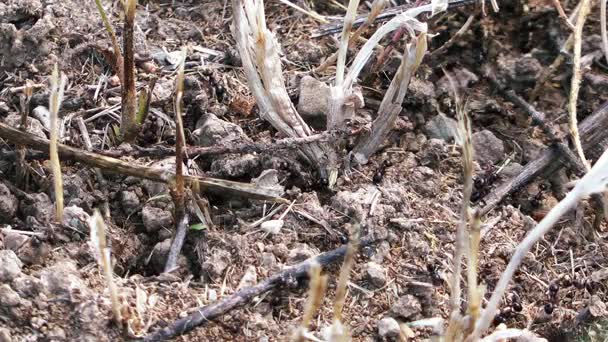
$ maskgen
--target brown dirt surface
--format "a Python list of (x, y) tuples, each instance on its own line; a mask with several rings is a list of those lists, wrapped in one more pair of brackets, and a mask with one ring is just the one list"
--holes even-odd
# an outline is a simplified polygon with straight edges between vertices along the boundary
[[(277, 206), (272, 203), (214, 194), (207, 195), (212, 225), (189, 231), (177, 271), (161, 274), (174, 229), (173, 206), (167, 185), (97, 170), (74, 161), (62, 161), (67, 220), (61, 225), (54, 222), (52, 171), (46, 157), (29, 151), (25, 162), (16, 161), (14, 143), (0, 138), (0, 341), (118, 341), (144, 336), (237, 291), (246, 272), (258, 282), (302, 260), (341, 246), (347, 239), (351, 222), (366, 217), (361, 234), (377, 239), (358, 253), (348, 288), (343, 317), (355, 341), (381, 341), (377, 323), (388, 316), (403, 322), (435, 317), (447, 318), (455, 232), (461, 206), (463, 185), (461, 148), (436, 125), (452, 125), (456, 116), (454, 101), (442, 68), (452, 71), (462, 89), (472, 121), (477, 159), (473, 205), (481, 205), (485, 196), (535, 158), (552, 143), (521, 109), (503, 99), (482, 75), (482, 66), (492, 65), (499, 80), (526, 99), (539, 76), (559, 54), (569, 30), (549, 2), (504, 1), (500, 13), (481, 14), (481, 6), (474, 5), (452, 10), (429, 20), (429, 51), (439, 48), (463, 25), (470, 13), (477, 15), (470, 29), (441, 54), (425, 60), (411, 84), (398, 123), (381, 150), (365, 165), (341, 171), (334, 189), (330, 190), (294, 149), (270, 149), (262, 152), (199, 156), (188, 160), (188, 172), (249, 183), (265, 170), (274, 169), (285, 190), (284, 198), (295, 203), (278, 234), (269, 234), (251, 225)], [(86, 148), (77, 120), (83, 118), (94, 151), (123, 151), (121, 159), (137, 165), (157, 165), (165, 156), (131, 157), (134, 146), (121, 145), (115, 132), (120, 122), (120, 87), (115, 83), (112, 49), (93, 0), (12, 0), (0, 2), (0, 121), (18, 123), (22, 107), (29, 113), (28, 131), (49, 137), (38, 107), (48, 105), (50, 73), (55, 62), (70, 79), (60, 114), (65, 120), (64, 144)], [(135, 44), (138, 90), (156, 78), (152, 109), (135, 144), (140, 147), (175, 146), (173, 106), (177, 52), (188, 46), (184, 102), (186, 139), (189, 147), (246, 142), (270, 142), (284, 137), (261, 118), (242, 69), (232, 32), (231, 1), (193, 1), (141, 0), (137, 6)], [(608, 300), (608, 231), (605, 222), (593, 229), (594, 208), (585, 200), (576, 211), (570, 212), (532, 249), (512, 281), (493, 324), (506, 323), (508, 327), (528, 328), (551, 341), (600, 341), (608, 335), (606, 304)], [(500, 205), (483, 218), (479, 279), (489, 296), (520, 240), (564, 195), (569, 182), (578, 178), (568, 168), (540, 176), (502, 201)], [(306, 299), (307, 281), (282, 286), (176, 340), (191, 341), (286, 341), (300, 323)], [(292, 100), (297, 105), (301, 79), (307, 75), (328, 83), (333, 81), (334, 67), (317, 74), (313, 70), (337, 49), (338, 35), (310, 38), (320, 23), (276, 1), (265, 1), (268, 26), (282, 47), (283, 77)], [(585, 29), (583, 45), (584, 73), (578, 108), (580, 122), (608, 100), (608, 81), (599, 32), (599, 7), (596, 3)], [(125, 327), (114, 325), (108, 289), (89, 238), (88, 217), (99, 207), (106, 220)], [(571, 56), (547, 83), (534, 105), (559, 135), (568, 135), (567, 105), (571, 73)], [(396, 70), (405, 44), (401, 40), (377, 74), (364, 69), (360, 83), (366, 104), (353, 121), (353, 131), (367, 129)], [(332, 306), (339, 264), (328, 268), (329, 290), (310, 329), (317, 337), (332, 321)], [(294, 1), (331, 18), (343, 16), (345, 11), (328, 1)], [(120, 1), (102, 0), (120, 40), (122, 29)], [(427, 339), (431, 330), (415, 329), (415, 341)], [(342, 150), (349, 151), (355, 144), (356, 135), (344, 139)], [(33, 95), (26, 101), (22, 87), (28, 82), (34, 85)], [(188, 204), (192, 223), (199, 223), (193, 201)], [(562, 4), (570, 14), (577, 3), (566, 1)], [(317, 119), (311, 118), (311, 126), (322, 130)], [(364, 36), (369, 37), (377, 26), (372, 26)], [(370, 9), (362, 2), (360, 13)]]

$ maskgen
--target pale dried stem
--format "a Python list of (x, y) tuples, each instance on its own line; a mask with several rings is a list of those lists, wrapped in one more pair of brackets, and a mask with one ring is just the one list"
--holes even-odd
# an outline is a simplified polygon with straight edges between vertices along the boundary
[[(387, 1), (385, 0), (375, 0), (372, 5), (372, 9), (366, 18), (366, 21), (362, 25), (358, 27), (356, 31), (352, 34), (348, 44), (348, 48), (350, 49), (355, 47), (357, 41), (361, 38), (361, 34), (372, 24), (380, 13), (382, 13)], [(321, 72), (337, 61), (339, 51), (336, 51), (314, 70), (315, 73)]]
[(575, 27), (570, 20), (566, 14), (559, 0), (552, 0), (553, 2), (553, 4), (557, 11), (559, 15), (566, 23), (569, 28), (574, 31), (575, 29)]
[[(297, 112), (290, 99), (284, 84), (279, 53), (279, 47), (272, 34), (266, 27), (264, 14), (263, 1), (259, 0), (244, 1), (240, 0), (233, 0), (235, 36), (239, 53), (241, 58), (250, 89), (256, 99), (262, 118), (270, 123), (276, 129), (288, 137), (299, 138), (312, 135), (312, 131)], [(322, 171), (326, 168), (327, 160), (332, 158), (323, 144), (311, 144), (300, 148), (305, 157)]]
[(420, 65), (426, 51), (427, 45), (425, 33), (421, 33), (406, 49), (402, 58), (401, 64), (384, 97), (379, 109), (377, 118), (373, 121), (370, 133), (362, 138), (358, 143), (353, 150), (353, 155), (357, 164), (365, 164), (371, 155), (376, 152), (383, 142), (394, 125), (402, 108), (402, 104), (406, 94), (411, 79)]
[(569, 119), (569, 127), (575, 148), (580, 159), (587, 169), (591, 168), (585, 157), (578, 129), (577, 110), (577, 103), (579, 92), (582, 73), (581, 70), (581, 61), (582, 39), (583, 29), (585, 21), (590, 9), (590, 0), (582, 0), (578, 16), (576, 22), (576, 27), (574, 32), (573, 59), (573, 68), (569, 101), (568, 105)]
[(110, 248), (108, 249), (105, 231), (106, 231), (105, 224), (101, 215), (96, 208), (90, 220), (91, 241), (96, 251), (98, 264), (103, 270), (107, 285), (111, 302), (115, 323), (122, 327), (121, 305), (118, 297), (117, 288), (113, 276)]
[(322, 268), (318, 263), (314, 263), (310, 266), (309, 277), (309, 290), (308, 299), (306, 303), (302, 320), (300, 327), (295, 331), (291, 339), (294, 342), (302, 342), (306, 341), (305, 335), (306, 335), (308, 327), (312, 321), (315, 313), (322, 303), (327, 283), (327, 275), (321, 275)]
[(345, 302), (348, 282), (352, 268), (353, 268), (357, 251), (358, 251), (360, 239), (360, 227), (358, 223), (352, 226), (350, 240), (348, 245), (343, 264), (341, 268), (336, 289), (336, 293), (334, 301), (332, 332), (331, 331), (332, 340), (342, 340), (346, 334), (346, 333), (342, 324), (342, 319), (343, 309)]
[(175, 210), (176, 232), (175, 236), (172, 242), (168, 257), (165, 265), (164, 272), (169, 272), (175, 268), (177, 264), (177, 260), (180, 254), (187, 232), (189, 220), (185, 208), (185, 183), (183, 167), (183, 151), (186, 145), (183, 125), (181, 104), (183, 95), (184, 85), (184, 70), (186, 55), (186, 50), (182, 49), (182, 56), (177, 75), (176, 82), (176, 95), (174, 104), (174, 108), (176, 125), (176, 158), (175, 156), (176, 165), (175, 188), (172, 194)]
[(359, 4), (359, 0), (350, 0), (349, 3), (347, 12), (344, 19), (344, 25), (342, 31), (338, 53), (338, 54), (335, 83), (335, 87), (342, 87), (344, 81), (344, 77), (346, 61), (346, 57), (348, 49), (350, 33), (352, 29), (354, 20), (355, 20), (357, 13), (357, 9)]
[(66, 78), (62, 73), (60, 78), (57, 64), (55, 64), (51, 78), (51, 94), (49, 100), (50, 119), (51, 123), (50, 132), (50, 138), (49, 153), (51, 166), (53, 175), (56, 206), (56, 221), (60, 223), (63, 222), (64, 202), (62, 175), (60, 161), (58, 151), (58, 137), (59, 133), (58, 120), (59, 122), (58, 114), (61, 104), (63, 98)]
[(460, 213), (460, 218), (457, 228), (454, 250), (453, 267), (454, 268), (451, 280), (451, 284), (450, 305), (451, 315), (446, 337), (448, 341), (456, 341), (463, 333), (460, 309), (461, 297), (461, 290), (460, 281), (462, 270), (462, 260), (465, 254), (470, 255), (470, 247), (467, 238), (467, 226), (469, 215), (470, 198), (472, 193), (473, 185), (473, 152), (471, 123), (467, 114), (455, 83), (449, 73), (444, 72), (453, 90), (456, 105), (460, 135), (463, 142), (462, 147), (462, 158), (464, 183), (463, 188), (463, 196)]

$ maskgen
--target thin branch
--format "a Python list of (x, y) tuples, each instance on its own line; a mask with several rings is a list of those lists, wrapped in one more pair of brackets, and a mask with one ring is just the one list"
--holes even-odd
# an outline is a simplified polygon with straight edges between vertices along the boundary
[[(87, 151), (58, 143), (58, 152), (60, 157), (64, 160), (69, 159), (81, 162), (93, 167), (98, 167), (119, 174), (128, 175), (160, 182), (165, 183), (173, 182), (175, 178), (175, 172), (168, 170), (135, 165), (133, 162), (128, 162)], [(200, 182), (202, 191), (218, 191), (227, 195), (241, 196), (258, 199), (282, 202), (287, 202), (280, 197), (283, 192), (274, 188), (261, 187), (253, 184), (236, 182), (207, 177), (189, 176), (185, 176), (185, 181), (187, 185), (193, 182)], [(45, 139), (32, 134), (21, 131), (0, 122), (0, 137), (14, 144), (20, 144), (34, 149), (45, 150), (49, 150), (49, 141)]]
[(185, 209), (185, 184), (183, 170), (184, 160), (184, 155), (183, 151), (186, 144), (183, 125), (181, 104), (184, 90), (184, 70), (186, 55), (186, 50), (182, 49), (182, 57), (176, 79), (176, 95), (174, 105), (174, 113), (176, 124), (176, 152), (175, 156), (176, 168), (175, 188), (172, 192), (174, 206), (176, 225), (176, 233), (171, 245), (169, 253), (164, 270), (164, 272), (169, 272), (175, 268), (185, 239), (188, 228), (189, 219)]
[[(340, 261), (344, 256), (349, 248), (346, 245), (339, 248), (320, 254), (270, 277), (263, 281), (253, 286), (240, 289), (232, 295), (211, 304), (192, 311), (191, 314), (172, 323), (169, 326), (159, 330), (145, 337), (143, 341), (150, 342), (163, 341), (169, 339), (185, 334), (218, 318), (234, 309), (244, 305), (263, 294), (284, 284), (289, 283), (304, 277), (309, 273), (310, 269), (313, 264), (320, 264), (325, 270), (328, 266)], [(374, 240), (368, 239), (364, 239), (359, 242), (361, 247), (373, 244)]]
[(578, 129), (577, 108), (576, 109), (578, 99), (581, 79), (581, 64), (582, 36), (585, 21), (590, 9), (590, 0), (582, 0), (578, 16), (576, 22), (576, 28), (574, 32), (573, 59), (573, 68), (569, 101), (568, 107), (569, 117), (569, 127), (574, 145), (580, 159), (587, 169), (591, 169), (589, 163), (585, 157)]
[(565, 22), (569, 28), (573, 31), (577, 30), (576, 29), (566, 14), (559, 0), (552, 0), (553, 4), (557, 11), (559, 15)]

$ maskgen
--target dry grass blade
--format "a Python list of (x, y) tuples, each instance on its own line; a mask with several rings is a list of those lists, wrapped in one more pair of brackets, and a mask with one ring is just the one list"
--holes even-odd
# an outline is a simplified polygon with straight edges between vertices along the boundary
[(346, 61), (346, 56), (348, 48), (349, 39), (353, 24), (357, 14), (357, 9), (359, 4), (359, 0), (350, 0), (344, 22), (338, 53), (335, 86), (339, 87), (343, 86)]
[(104, 26), (111, 40), (112, 45), (115, 58), (115, 72), (121, 81), (122, 84), (123, 76), (124, 76), (122, 71), (123, 67), (123, 62), (122, 57), (117, 38), (112, 26), (102, 5), (101, 0), (95, 0), (96, 5), (102, 20)]
[(300, 327), (294, 332), (291, 341), (294, 342), (303, 342), (306, 340), (305, 335), (310, 324), (314, 316), (314, 314), (318, 309), (322, 303), (327, 283), (327, 275), (321, 275), (322, 269), (318, 263), (313, 263), (310, 267), (309, 276), (310, 278), (309, 293)]
[(360, 227), (358, 223), (352, 226), (351, 231), (350, 241), (347, 248), (342, 267), (341, 267), (335, 295), (333, 311), (333, 321), (330, 330), (330, 336), (329, 340), (332, 342), (348, 341), (348, 332), (342, 321), (342, 315), (345, 302), (348, 282), (352, 268), (353, 268), (357, 251), (359, 247), (360, 237)]
[(573, 63), (573, 69), (568, 107), (569, 117), (569, 127), (574, 145), (577, 153), (583, 164), (589, 169), (590, 167), (588, 162), (585, 157), (578, 129), (577, 109), (576, 107), (579, 93), (581, 78), (581, 66), (582, 34), (585, 21), (590, 9), (590, 0), (582, 0), (578, 16), (576, 22), (576, 28), (574, 32)]
[(481, 335), (490, 325), (498, 308), (500, 302), (515, 272), (527, 254), (537, 242), (540, 239), (553, 227), (562, 216), (574, 207), (583, 198), (592, 194), (606, 191), (608, 187), (608, 151), (605, 151), (590, 171), (581, 179), (577, 183), (573, 190), (568, 193), (565, 198), (558, 203), (533, 230), (529, 232), (525, 238), (517, 247), (514, 254), (498, 282), (492, 295), (486, 307), (476, 325), (473, 333), (469, 337), (467, 341), (477, 341)]
[(106, 280), (112, 306), (112, 310), (116, 324), (122, 326), (121, 306), (118, 297), (117, 289), (114, 282), (113, 273), (111, 265), (111, 261), (110, 250), (107, 245), (105, 230), (105, 224), (98, 210), (96, 209), (89, 222), (91, 236), (90, 238), (97, 255), (97, 261), (104, 273)]
[[(349, 49), (355, 47), (355, 43), (361, 38), (361, 34), (374, 22), (379, 14), (381, 14), (386, 5), (387, 0), (374, 0), (370, 12), (367, 17), (365, 22), (354, 32), (349, 40), (348, 47)], [(339, 51), (337, 51), (329, 57), (320, 65), (313, 71), (317, 72), (321, 72), (331, 65), (337, 61)]]
[(389, 133), (398, 117), (402, 109), (402, 104), (406, 94), (411, 79), (417, 70), (427, 50), (426, 33), (421, 33), (406, 49), (402, 58), (401, 64), (385, 95), (378, 111), (378, 117), (373, 121), (370, 133), (362, 138), (353, 150), (353, 155), (356, 163), (361, 164), (366, 164), (370, 156), (376, 152)]
[(463, 142), (462, 149), (463, 179), (464, 179), (462, 205), (461, 203), (460, 219), (457, 226), (456, 239), (454, 250), (453, 267), (454, 268), (451, 281), (450, 305), (451, 315), (446, 337), (446, 341), (456, 341), (461, 339), (457, 337), (463, 336), (462, 325), (462, 317), (460, 311), (461, 293), (460, 280), (462, 269), (462, 260), (465, 254), (470, 255), (470, 250), (466, 235), (467, 224), (469, 216), (469, 211), (470, 199), (473, 187), (473, 154), (472, 133), (471, 124), (458, 90), (456, 85), (449, 73), (443, 70), (452, 88), (455, 100), (458, 119), (459, 133)]
[[(235, 36), (238, 50), (242, 60), (244, 69), (250, 89), (256, 99), (262, 118), (267, 121), (280, 132), (289, 137), (296, 138), (306, 137), (312, 135), (312, 131), (297, 112), (288, 94), (284, 84), (279, 53), (279, 46), (271, 32), (267, 29), (264, 12), (263, 1), (259, 0), (244, 1), (240, 0), (233, 0)], [(321, 144), (312, 144), (300, 147), (304, 156), (323, 173), (326, 168), (328, 159), (331, 159), (324, 150)]]
[(185, 143), (181, 104), (184, 90), (184, 72), (186, 55), (186, 51), (184, 48), (182, 55), (176, 79), (176, 95), (174, 105), (174, 112), (176, 124), (176, 159), (175, 188), (173, 189), (172, 194), (175, 210), (176, 233), (172, 243), (164, 270), (164, 272), (169, 272), (175, 268), (188, 228), (188, 218), (185, 208), (185, 183), (183, 165), (183, 154)]
[(54, 189), (56, 205), (56, 219), (58, 223), (63, 221), (64, 198), (63, 195), (63, 185), (61, 169), (58, 151), (58, 137), (59, 133), (58, 120), (58, 114), (63, 98), (66, 80), (66, 76), (62, 73), (60, 78), (57, 64), (55, 64), (51, 78), (51, 94), (49, 100), (49, 108), (51, 116), (50, 139), (49, 153), (54, 182)]
[(478, 274), (477, 273), (479, 254), (479, 248), (481, 237), (481, 218), (479, 212), (475, 211), (473, 214), (472, 221), (470, 226), (469, 235), (468, 261), (467, 277), (468, 295), (468, 313), (472, 320), (472, 324), (474, 325), (480, 314), (482, 293), (482, 289), (478, 286), (477, 279)]
[(315, 20), (323, 24), (325, 24), (329, 23), (329, 21), (319, 14), (314, 11), (310, 11), (303, 8), (287, 0), (278, 0), (282, 3), (288, 6), (293, 8), (298, 11), (309, 16)]

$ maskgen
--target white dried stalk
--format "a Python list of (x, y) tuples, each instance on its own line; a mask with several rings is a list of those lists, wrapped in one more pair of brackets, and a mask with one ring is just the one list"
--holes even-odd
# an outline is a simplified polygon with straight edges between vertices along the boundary
[(359, 0), (350, 0), (345, 18), (338, 52), (337, 66), (336, 70), (335, 87), (341, 87), (344, 81), (344, 77), (346, 61), (346, 57), (347, 53), (350, 34), (354, 22), (356, 18), (357, 10), (359, 4)]
[(573, 71), (571, 81), (571, 86), (568, 106), (569, 116), (569, 128), (576, 151), (583, 164), (588, 169), (590, 168), (589, 164), (585, 157), (578, 129), (577, 111), (576, 107), (579, 93), (581, 78), (581, 60), (582, 38), (583, 29), (585, 21), (590, 9), (590, 0), (582, 0), (576, 23), (574, 34), (573, 61)]
[(110, 250), (107, 246), (105, 231), (105, 224), (98, 210), (96, 209), (89, 222), (90, 232), (90, 238), (96, 253), (98, 263), (104, 272), (109, 292), (115, 322), (119, 325), (122, 326), (121, 306), (118, 297), (117, 289), (113, 277), (113, 273), (111, 265)]
[(461, 203), (460, 219), (457, 228), (453, 262), (453, 266), (454, 270), (452, 275), (451, 284), (450, 307), (451, 315), (446, 338), (449, 341), (459, 340), (462, 335), (462, 317), (460, 312), (461, 292), (460, 280), (462, 269), (462, 260), (466, 252), (470, 261), (471, 259), (471, 250), (466, 235), (467, 225), (469, 214), (469, 207), (473, 184), (473, 156), (472, 133), (471, 124), (458, 91), (456, 84), (448, 72), (444, 71), (447, 78), (454, 93), (456, 108), (458, 119), (459, 133), (463, 142), (462, 149), (463, 179), (464, 179), (462, 205)]
[(351, 230), (350, 242), (348, 244), (342, 267), (341, 267), (334, 301), (332, 326), (330, 328), (330, 338), (327, 339), (331, 342), (339, 342), (348, 340), (348, 330), (342, 323), (342, 314), (346, 298), (346, 294), (349, 277), (355, 261), (356, 255), (359, 245), (360, 226), (356, 223)]
[[(267, 29), (262, 0), (233, 0), (235, 36), (239, 52), (250, 89), (256, 99), (262, 118), (267, 121), (277, 130), (288, 137), (305, 137), (311, 135), (312, 131), (297, 112), (290, 99), (284, 84), (279, 53), (279, 46), (271, 32)], [(327, 165), (326, 154), (319, 144), (309, 144), (300, 148), (308, 160), (322, 170)]]
[(62, 73), (60, 78), (57, 64), (55, 64), (51, 78), (51, 92), (49, 100), (50, 121), (50, 141), (49, 145), (50, 149), (49, 153), (54, 182), (54, 189), (56, 205), (56, 221), (61, 223), (63, 221), (64, 201), (62, 176), (60, 162), (58, 152), (58, 139), (59, 133), (58, 120), (58, 114), (64, 94), (65, 84), (67, 79), (65, 75)]
[(309, 276), (310, 281), (309, 288), (309, 293), (300, 327), (296, 330), (291, 339), (294, 342), (302, 342), (306, 340), (305, 336), (307, 332), (308, 327), (312, 321), (314, 314), (322, 304), (323, 298), (327, 283), (327, 275), (321, 275), (322, 269), (318, 263), (314, 262), (310, 267)]
[(355, 58), (344, 81), (343, 89), (350, 89), (361, 71), (373, 53), (374, 49), (385, 36), (395, 30), (403, 26), (412, 31), (427, 33), (427, 24), (419, 21), (415, 17), (423, 13), (430, 12), (432, 11), (432, 5), (428, 4), (410, 9), (396, 16), (378, 29), (368, 40), (361, 49)]
[(573, 190), (568, 193), (565, 198), (556, 205), (534, 229), (528, 233), (524, 240), (517, 247), (514, 254), (498, 282), (485, 310), (483, 312), (475, 327), (474, 331), (466, 341), (477, 341), (481, 335), (489, 326), (497, 310), (502, 297), (506, 291), (507, 287), (515, 272), (527, 254), (531, 249), (553, 226), (563, 215), (576, 206), (581, 199), (595, 193), (599, 193), (607, 190), (608, 186), (608, 151), (605, 151), (590, 171), (581, 179), (577, 183)]
[(378, 111), (378, 115), (372, 124), (371, 132), (359, 141), (353, 151), (355, 161), (359, 164), (363, 164), (367, 163), (369, 157), (376, 152), (394, 125), (402, 108), (402, 104), (406, 94), (411, 79), (417, 70), (427, 50), (426, 34), (423, 31), (406, 49), (402, 58), (401, 64), (391, 83), (385, 95)]

